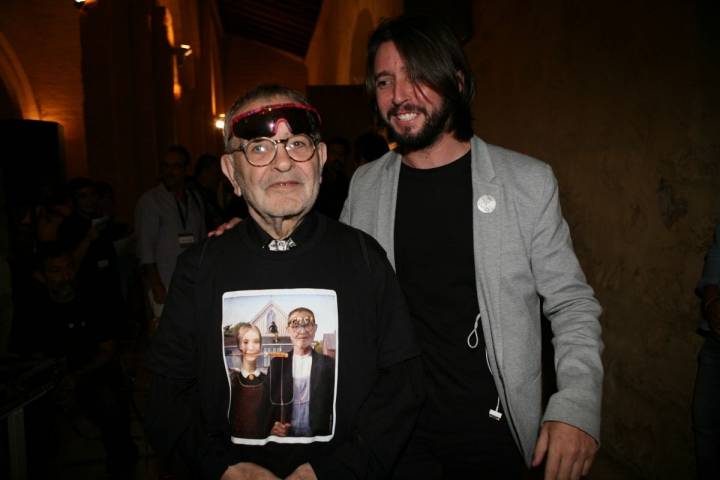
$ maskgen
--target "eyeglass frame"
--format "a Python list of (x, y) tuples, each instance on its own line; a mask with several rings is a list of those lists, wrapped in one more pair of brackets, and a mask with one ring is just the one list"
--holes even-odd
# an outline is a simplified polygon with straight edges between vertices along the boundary
[(299, 332), (302, 330), (306, 331), (304, 332), (308, 332), (312, 331), (312, 329), (317, 327), (317, 323), (306, 323), (308, 324), (299, 325), (295, 324), (291, 325), (288, 325), (288, 328), (295, 332)]
[(288, 319), (288, 327), (294, 331), (298, 331), (304, 327), (307, 333), (312, 327), (317, 327), (314, 317), (308, 316), (298, 318)]
[[(229, 152), (231, 154), (241, 151), (243, 154), (246, 160), (251, 166), (259, 168), (270, 165), (277, 158), (277, 146), (284, 143), (284, 148), (286, 153), (291, 160), (296, 163), (305, 163), (313, 158), (317, 150), (317, 146), (321, 141), (320, 137), (315, 134), (311, 134), (301, 133), (303, 134), (292, 135), (284, 139), (274, 139), (267, 137), (257, 137), (249, 140), (235, 149)], [(272, 158), (266, 163), (259, 165), (252, 163), (249, 158), (245, 149), (249, 144), (262, 140), (267, 140), (273, 143), (274, 149)], [(297, 160), (291, 156), (287, 149), (287, 143), (290, 139), (299, 136), (304, 136), (309, 138), (312, 142), (313, 150), (306, 160)]]

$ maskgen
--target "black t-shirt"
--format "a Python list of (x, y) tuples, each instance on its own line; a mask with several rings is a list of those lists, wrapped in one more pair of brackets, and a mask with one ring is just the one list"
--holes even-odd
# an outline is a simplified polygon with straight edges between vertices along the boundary
[[(149, 368), (156, 374), (148, 406), (148, 431), (152, 444), (162, 452), (178, 447), (194, 458), (203, 478), (219, 478), (227, 466), (245, 460), (264, 466), (283, 478), (304, 462), (310, 461), (319, 478), (381, 477), (379, 463), (389, 468), (409, 433), (421, 399), (411, 383), (420, 370), (419, 351), (400, 287), (381, 247), (370, 236), (318, 214), (310, 214), (291, 236), (297, 246), (285, 252), (272, 252), (265, 246), (269, 237), (250, 219), (232, 230), (188, 250), (179, 257), (158, 331), (149, 357)], [(229, 417), (228, 343), (222, 339), (227, 317), (248, 315), (262, 323), (263, 345), (280, 348), (289, 341), (285, 328), (289, 309), (269, 308), (270, 303), (282, 304), (284, 294), (296, 294), (301, 289), (318, 289), (336, 294), (337, 337), (315, 335), (315, 340), (323, 339), (323, 355), (334, 355), (337, 382), (333, 414), (334, 433), (328, 438), (301, 443), (268, 442), (264, 445), (232, 444)], [(238, 298), (249, 306), (234, 310), (227, 300)], [(256, 292), (270, 299), (250, 306)], [(271, 337), (270, 320), (280, 330), (277, 339)], [(310, 423), (313, 424), (313, 397), (310, 393)], [(269, 398), (276, 398), (271, 378)], [(316, 313), (318, 326), (327, 317)], [(410, 371), (396, 368), (414, 364)], [(321, 363), (314, 357), (313, 369)], [(381, 385), (383, 377), (393, 381)], [(288, 406), (285, 415), (295, 412)], [(277, 401), (271, 408), (282, 407)]]
[(473, 200), (471, 176), (471, 157), (469, 153), (445, 166), (429, 169), (416, 169), (403, 164), (400, 171), (395, 227), (395, 252), (397, 273), (414, 321), (421, 346), (428, 388), (428, 400), (420, 419), (420, 427), (429, 431), (445, 432), (477, 439), (477, 435), (488, 435), (498, 423), (488, 418), (488, 411), (497, 405), (497, 392), (485, 358), (485, 348), (480, 320), (477, 329), (477, 348), (470, 348), (467, 342), (479, 311), (476, 289), (475, 266), (473, 250)]

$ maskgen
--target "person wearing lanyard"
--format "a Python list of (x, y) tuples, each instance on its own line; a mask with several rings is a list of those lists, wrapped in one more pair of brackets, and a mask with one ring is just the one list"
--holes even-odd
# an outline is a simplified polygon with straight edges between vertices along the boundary
[(186, 187), (186, 176), (190, 161), (190, 155), (184, 147), (175, 145), (168, 148), (160, 163), (161, 183), (143, 194), (137, 202), (135, 216), (138, 255), (145, 284), (149, 292), (149, 298), (155, 319), (160, 317), (170, 279), (174, 270), (177, 256), (185, 249), (205, 237), (206, 231), (203, 205), (192, 191)]

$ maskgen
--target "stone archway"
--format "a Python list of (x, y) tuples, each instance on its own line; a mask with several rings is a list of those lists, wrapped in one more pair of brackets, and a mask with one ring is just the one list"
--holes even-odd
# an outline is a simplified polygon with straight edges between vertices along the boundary
[(13, 105), (23, 119), (40, 119), (38, 105), (29, 80), (22, 66), (11, 45), (4, 35), (0, 31), (0, 81), (5, 87), (9, 101)]

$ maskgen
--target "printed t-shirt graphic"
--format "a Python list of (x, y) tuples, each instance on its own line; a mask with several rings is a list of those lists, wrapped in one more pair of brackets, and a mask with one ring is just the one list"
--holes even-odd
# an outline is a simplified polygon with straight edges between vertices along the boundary
[(262, 445), (270, 441), (281, 443), (307, 443), (319, 441), (326, 442), (333, 438), (335, 427), (335, 400), (338, 374), (336, 367), (339, 353), (337, 297), (335, 291), (322, 289), (274, 289), (225, 292), (223, 297), (222, 343), (230, 388), (228, 417), (231, 428), (231, 441), (238, 444)]

